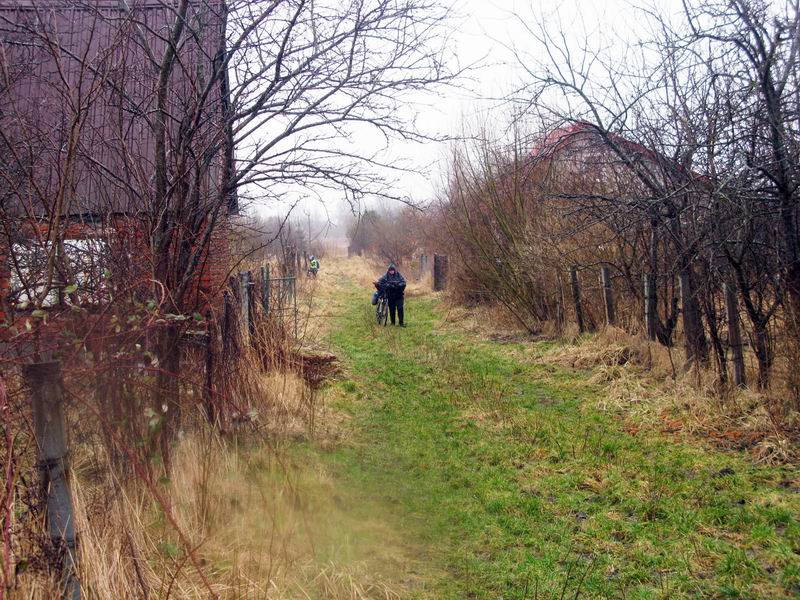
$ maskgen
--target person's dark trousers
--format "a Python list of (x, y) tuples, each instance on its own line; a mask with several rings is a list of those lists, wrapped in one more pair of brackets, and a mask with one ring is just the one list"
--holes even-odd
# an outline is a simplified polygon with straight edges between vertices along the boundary
[(388, 300), (388, 305), (391, 324), (395, 324), (397, 314), (401, 327), (404, 323), (404, 297), (396, 298), (389, 297)]

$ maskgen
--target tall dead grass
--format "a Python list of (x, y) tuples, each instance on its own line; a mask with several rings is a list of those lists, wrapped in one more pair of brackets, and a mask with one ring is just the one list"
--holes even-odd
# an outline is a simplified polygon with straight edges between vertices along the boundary
[[(603, 386), (596, 402), (600, 408), (629, 416), (636, 423), (657, 428), (668, 433), (686, 433), (725, 447), (748, 450), (757, 461), (775, 463), (800, 460), (797, 441), (791, 438), (800, 423), (797, 413), (786, 413), (777, 398), (748, 389), (742, 390), (720, 386), (717, 374), (708, 369), (696, 366), (686, 367), (686, 359), (682, 349), (666, 347), (614, 327), (607, 327), (594, 336), (575, 338), (574, 342), (557, 346), (541, 355), (543, 360), (572, 368), (592, 370), (590, 382)], [(756, 365), (750, 365), (750, 381), (755, 379)]]
[[(232, 434), (224, 437), (210, 428), (197, 428), (181, 435), (174, 450), (172, 478), (157, 483), (167, 506), (160, 503), (134, 478), (123, 480), (112, 468), (106, 468), (102, 445), (87, 442), (74, 447), (73, 484), (79, 540), (79, 578), (85, 598), (129, 600), (145, 598), (209, 598), (209, 593), (198, 572), (190, 566), (189, 553), (194, 553), (216, 597), (227, 600), (310, 598), (357, 599), (392, 599), (400, 596), (396, 589), (376, 574), (365, 558), (349, 547), (339, 556), (335, 549), (343, 532), (330, 527), (329, 520), (337, 521), (333, 503), (328, 498), (332, 483), (324, 470), (299, 464), (284, 447), (287, 442), (308, 436), (310, 411), (308, 391), (300, 375), (286, 372), (268, 374), (248, 368), (249, 408), (253, 415)], [(44, 568), (32, 568), (19, 574), (12, 599), (48, 600), (59, 596), (56, 579)], [(167, 516), (167, 510), (192, 546), (185, 548)], [(358, 532), (347, 532), (349, 536), (357, 546)]]
[[(235, 369), (222, 374), (227, 416), (221, 428), (209, 427), (200, 402), (185, 416), (173, 451), (171, 477), (156, 482), (157, 495), (130, 469), (118, 469), (109, 454), (104, 436), (97, 433), (97, 425), (73, 413), (73, 485), (79, 541), (79, 577), (84, 597), (108, 600), (209, 598), (209, 586), (216, 597), (227, 600), (321, 598), (348, 600), (393, 599), (401, 596), (385, 566), (404, 551), (388, 542), (392, 532), (384, 531), (378, 514), (372, 521), (343, 504), (332, 477), (321, 463), (299, 460), (294, 449), (298, 442), (337, 443), (342, 418), (326, 407), (326, 391), (310, 387), (305, 375), (291, 360), (292, 352), (308, 352), (322, 337), (309, 334), (300, 343), (271, 349), (265, 357), (262, 344), (238, 351)], [(43, 522), (26, 523), (29, 544), (16, 547), (17, 565), (21, 565), (11, 599), (48, 600), (59, 596), (57, 580), (44, 561), (25, 563), (25, 552), (34, 550), (35, 538), (44, 539)], [(336, 294), (324, 288), (323, 278), (300, 281), (301, 318), (309, 319)], [(350, 265), (344, 277), (369, 274), (365, 264)], [(189, 399), (200, 392), (187, 389)]]
[[(590, 372), (589, 381), (602, 389), (596, 396), (597, 407), (615, 413), (628, 420), (629, 429), (636, 431), (644, 426), (672, 434), (689, 435), (722, 447), (749, 451), (755, 461), (770, 463), (786, 463), (800, 461), (800, 416), (785, 399), (792, 396), (777, 388), (768, 392), (720, 385), (718, 374), (707, 367), (688, 366), (683, 347), (667, 347), (616, 327), (605, 327), (595, 334), (580, 336), (576, 324), (568, 322), (560, 332), (552, 323), (542, 323), (541, 334), (533, 335), (524, 330), (508, 311), (494, 303), (467, 307), (447, 300), (442, 306), (445, 316), (445, 327), (458, 331), (465, 331), (496, 342), (516, 342), (551, 341), (543, 351), (535, 350), (534, 358), (538, 361)], [(748, 356), (747, 381), (757, 382), (758, 369), (754, 356)]]

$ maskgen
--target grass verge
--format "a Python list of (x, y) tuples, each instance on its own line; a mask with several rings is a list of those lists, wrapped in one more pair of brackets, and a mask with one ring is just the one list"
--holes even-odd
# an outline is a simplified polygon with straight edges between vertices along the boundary
[(391, 507), (390, 518), (423, 552), (436, 583), (407, 591), (412, 595), (440, 598), (616, 597), (624, 598), (729, 597), (796, 597), (800, 592), (800, 500), (796, 468), (758, 466), (736, 454), (704, 448), (645, 431), (632, 435), (612, 416), (595, 408), (600, 388), (590, 384), (588, 372), (520, 360), (513, 344), (499, 345), (440, 328), (435, 300), (420, 298), (408, 303), (409, 328), (400, 330), (373, 327), (365, 289), (339, 287), (349, 308), (330, 337), (350, 367), (350, 378), (338, 385), (336, 406), (351, 415), (352, 441), (329, 452), (326, 459), (342, 484), (359, 493), (364, 502)]

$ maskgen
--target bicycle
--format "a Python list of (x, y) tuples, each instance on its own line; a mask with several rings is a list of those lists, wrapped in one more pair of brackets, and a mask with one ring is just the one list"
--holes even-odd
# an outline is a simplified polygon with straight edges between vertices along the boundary
[(385, 293), (381, 293), (378, 298), (375, 311), (377, 324), (380, 325), (386, 326), (389, 312), (388, 305), (388, 299)]

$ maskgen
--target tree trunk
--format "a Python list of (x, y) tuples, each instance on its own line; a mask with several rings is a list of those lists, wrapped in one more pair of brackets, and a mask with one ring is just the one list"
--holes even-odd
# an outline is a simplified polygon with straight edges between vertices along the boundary
[(724, 385), (728, 380), (728, 373), (726, 352), (720, 332), (719, 327), (719, 320), (715, 308), (713, 294), (710, 292), (702, 296), (701, 304), (708, 324), (708, 329), (711, 346), (714, 352), (718, 369), (720, 383)]
[(696, 361), (703, 364), (708, 363), (708, 347), (700, 313), (700, 309), (693, 283), (693, 274), (690, 266), (686, 265), (679, 275), (679, 280), (684, 333), (684, 342), (687, 359), (689, 363)]
[(758, 383), (759, 389), (764, 390), (768, 388), (769, 384), (770, 372), (772, 364), (772, 353), (770, 348), (769, 339), (766, 323), (759, 322), (754, 324), (754, 349), (757, 357), (759, 370)]
[(656, 293), (655, 279), (652, 274), (645, 273), (644, 278), (644, 297), (645, 305), (644, 309), (645, 319), (645, 327), (646, 335), (649, 340), (655, 340), (657, 333), (657, 316)]
[(743, 353), (743, 346), (739, 320), (739, 313), (735, 286), (726, 283), (724, 286), (726, 313), (728, 324), (728, 343), (732, 353), (733, 373), (733, 379), (735, 386), (742, 387), (746, 386), (745, 367)]

